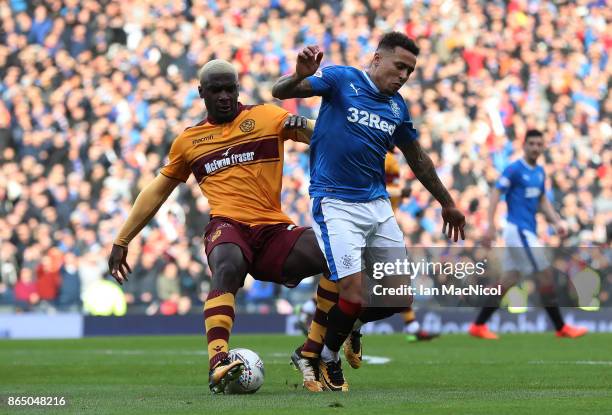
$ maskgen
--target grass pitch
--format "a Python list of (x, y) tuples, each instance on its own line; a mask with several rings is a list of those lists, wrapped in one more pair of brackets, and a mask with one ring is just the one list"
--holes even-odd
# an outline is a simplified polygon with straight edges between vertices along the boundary
[[(310, 393), (302, 389), (299, 374), (289, 367), (289, 355), (302, 338), (278, 335), (232, 336), (232, 346), (249, 348), (258, 352), (264, 361), (266, 373), (265, 385), (254, 395), (230, 396), (211, 396), (207, 384), (207, 356), (203, 337), (126, 337), (44, 341), (0, 341), (0, 413), (191, 414), (426, 414), (612, 414), (612, 334), (590, 334), (578, 340), (558, 339), (549, 334), (504, 335), (499, 341), (476, 340), (464, 335), (447, 335), (428, 343), (409, 343), (400, 335), (364, 335), (365, 355), (391, 359), (385, 364), (364, 364), (360, 370), (353, 370), (345, 364), (345, 374), (352, 390), (348, 393)], [(66, 398), (66, 407), (8, 407), (8, 396), (53, 396)]]

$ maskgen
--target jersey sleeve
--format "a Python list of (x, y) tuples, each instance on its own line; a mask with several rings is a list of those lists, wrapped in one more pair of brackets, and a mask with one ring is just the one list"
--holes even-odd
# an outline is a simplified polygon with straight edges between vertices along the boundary
[(329, 66), (319, 70), (313, 75), (306, 78), (309, 82), (315, 95), (326, 96), (330, 94), (335, 88), (338, 83), (341, 76), (341, 69), (337, 66)]
[(511, 186), (512, 186), (515, 174), (515, 170), (512, 164), (505, 169), (500, 177), (496, 183), (496, 188), (503, 194), (507, 193)]
[(189, 165), (184, 161), (181, 140), (182, 135), (179, 135), (174, 141), (171, 147), (168, 158), (168, 163), (161, 169), (160, 173), (168, 177), (185, 182), (187, 181), (191, 172)]
[(294, 139), (296, 135), (295, 130), (291, 131), (287, 131), (283, 128), (285, 120), (291, 115), (288, 111), (278, 106), (269, 104), (264, 104), (265, 111), (264, 115), (266, 119), (265, 121), (272, 123), (272, 129), (277, 133), (281, 140)]
[(395, 144), (405, 142), (410, 142), (418, 139), (418, 132), (414, 126), (406, 105), (402, 100), (401, 106), (403, 114), (403, 118), (402, 121), (395, 130), (393, 136), (393, 143)]

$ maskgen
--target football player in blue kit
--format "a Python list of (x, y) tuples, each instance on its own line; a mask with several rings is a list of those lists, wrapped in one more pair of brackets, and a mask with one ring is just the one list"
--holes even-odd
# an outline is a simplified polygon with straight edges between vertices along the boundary
[[(523, 146), (524, 156), (508, 166), (499, 178), (491, 196), (488, 214), (489, 228), (482, 243), (489, 248), (496, 235), (495, 214), (501, 195), (505, 194), (508, 216), (503, 231), (503, 236), (505, 249), (502, 261), (502, 289), (504, 293), (511, 287), (519, 282), (521, 275), (534, 275), (544, 307), (555, 327), (557, 336), (573, 338), (586, 334), (587, 329), (583, 327), (575, 327), (565, 323), (557, 303), (551, 265), (545, 254), (543, 243), (538, 239), (536, 231), (536, 214), (540, 208), (550, 223), (554, 225), (556, 232), (562, 237), (566, 235), (566, 227), (562, 219), (554, 209), (546, 194), (544, 168), (536, 162), (545, 149), (543, 133), (534, 129), (527, 131)], [(489, 330), (486, 323), (499, 306), (500, 298), (490, 298), (493, 304), (482, 308), (476, 320), (468, 329), (469, 334), (475, 337), (494, 340), (498, 338), (497, 334)]]
[[(325, 338), (321, 339), (322, 347), (315, 371), (324, 390), (348, 391), (339, 359), (339, 350), (351, 332), (357, 319), (366, 322), (389, 316), (389, 309), (363, 307), (362, 278), (363, 278), (362, 249), (366, 247), (384, 248), (382, 252), (389, 252), (390, 258), (382, 258), (393, 262), (398, 252), (406, 252), (403, 234), (395, 218), (385, 186), (385, 158), (387, 150), (394, 145), (401, 150), (415, 175), (442, 206), (443, 232), (456, 241), (464, 236), (465, 217), (455, 206), (453, 199), (439, 178), (431, 160), (419, 144), (417, 131), (414, 127), (405, 102), (399, 92), (415, 68), (419, 51), (413, 40), (398, 32), (383, 35), (367, 71), (347, 66), (330, 66), (318, 70), (324, 53), (316, 46), (305, 47), (298, 55), (295, 73), (281, 78), (273, 86), (273, 95), (280, 99), (316, 96), (322, 96), (322, 103), (310, 145), (310, 189), (314, 230), (329, 267), (331, 281), (337, 282), (338, 300), (327, 313)], [(310, 357), (302, 350), (303, 358)]]

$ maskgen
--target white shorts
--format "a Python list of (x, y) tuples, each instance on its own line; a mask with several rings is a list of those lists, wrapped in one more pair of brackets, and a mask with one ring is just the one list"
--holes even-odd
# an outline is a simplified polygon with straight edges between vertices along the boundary
[[(330, 279), (334, 281), (362, 271), (365, 267), (365, 260), (380, 262), (393, 262), (397, 259), (403, 260), (407, 257), (403, 234), (396, 220), (389, 200), (383, 198), (363, 203), (342, 201), (337, 199), (316, 197), (312, 199), (311, 208), (314, 220), (312, 227), (315, 233), (319, 245), (325, 256), (331, 274)], [(362, 258), (362, 250), (367, 247), (386, 248), (374, 250), (377, 257)]]
[(533, 232), (525, 229), (521, 229), (512, 223), (507, 223), (504, 229), (503, 236), (505, 245), (502, 263), (502, 268), (504, 272), (517, 271), (524, 275), (528, 275), (543, 271), (550, 266), (550, 262), (547, 257), (544, 245)]

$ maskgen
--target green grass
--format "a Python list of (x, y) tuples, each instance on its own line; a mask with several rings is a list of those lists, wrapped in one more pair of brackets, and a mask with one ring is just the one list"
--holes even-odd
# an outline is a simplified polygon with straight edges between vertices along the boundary
[[(232, 346), (251, 348), (260, 354), (266, 366), (266, 382), (256, 395), (230, 396), (210, 396), (207, 385), (207, 356), (203, 337), (127, 337), (45, 341), (0, 341), (0, 413), (207, 414), (225, 413), (248, 414), (468, 414), (612, 414), (612, 334), (592, 334), (577, 340), (556, 339), (552, 334), (525, 334), (520, 335), (504, 335), (500, 341), (494, 342), (473, 339), (463, 335), (446, 336), (428, 343), (407, 343), (402, 336), (365, 336), (365, 354), (391, 358), (389, 363), (379, 365), (365, 364), (360, 370), (351, 370), (347, 364), (344, 371), (352, 391), (345, 394), (327, 392), (312, 394), (302, 389), (299, 375), (288, 366), (288, 355), (301, 338), (275, 335), (232, 337)], [(10, 407), (6, 405), (8, 396), (64, 396), (67, 402), (66, 407)]]

